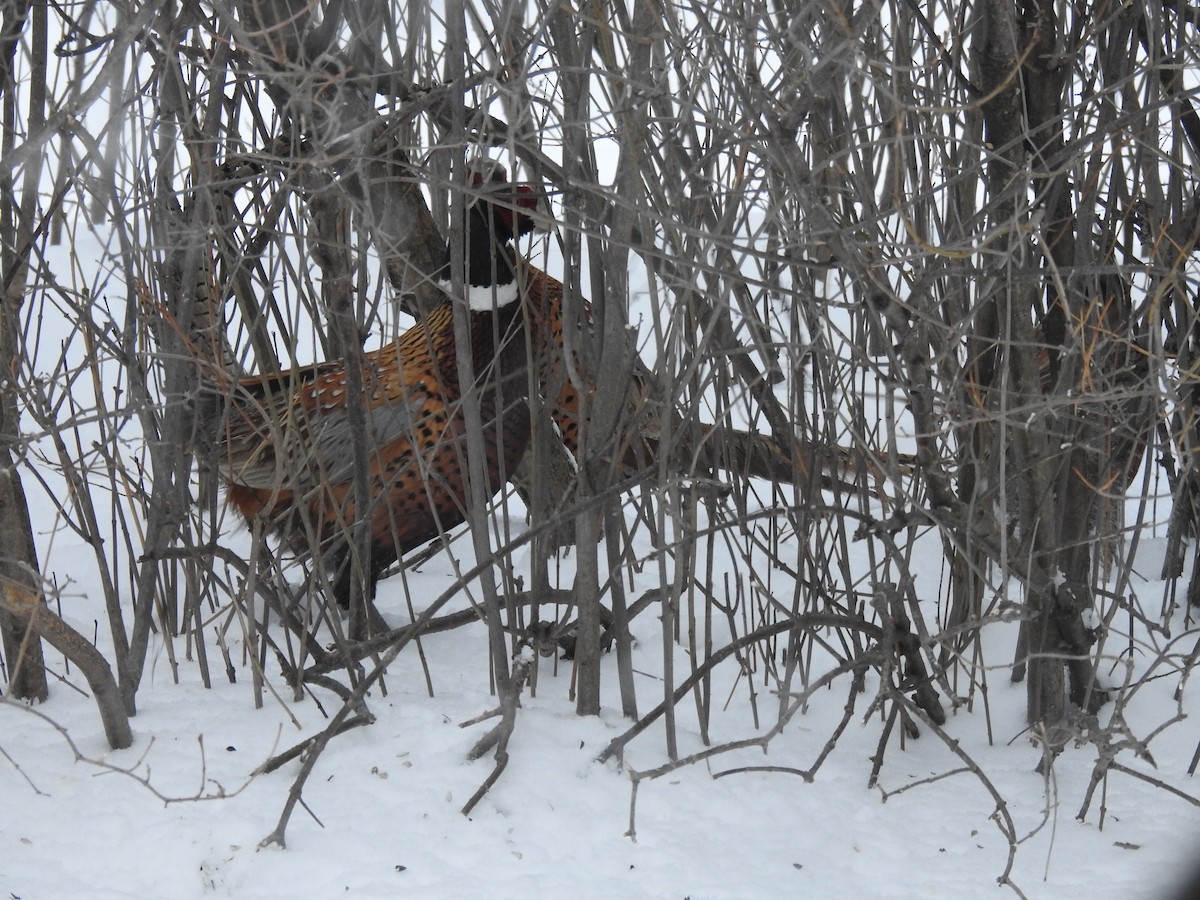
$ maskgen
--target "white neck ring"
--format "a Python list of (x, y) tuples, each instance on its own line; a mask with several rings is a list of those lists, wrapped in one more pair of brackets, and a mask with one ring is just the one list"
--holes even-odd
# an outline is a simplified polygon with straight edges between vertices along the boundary
[[(471, 285), (466, 285), (466, 299), (468, 306), (472, 311), (489, 312), (506, 306), (516, 301), (519, 295), (518, 284), (514, 281), (508, 284), (479, 286)], [(453, 296), (451, 283), (442, 279), (438, 284), (439, 288), (448, 295)]]

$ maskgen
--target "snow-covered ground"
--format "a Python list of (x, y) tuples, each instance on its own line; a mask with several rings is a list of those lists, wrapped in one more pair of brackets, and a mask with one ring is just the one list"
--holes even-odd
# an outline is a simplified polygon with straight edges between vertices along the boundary
[[(272, 700), (256, 711), (239, 645), (230, 644), (240, 680), (202, 689), (194, 663), (183, 662), (178, 685), (160, 651), (139, 694), (133, 748), (109, 752), (82, 679), (53, 653), (53, 699), (35, 709), (0, 703), (0, 889), (14, 897), (435, 897), (740, 898), (773, 897), (986, 897), (1012, 894), (996, 885), (1010, 850), (993, 817), (997, 806), (976, 775), (960, 770), (963, 764), (931, 733), (899, 745), (898, 729), (890, 740), (878, 790), (866, 787), (882, 724), (877, 714), (863, 721), (875, 684), (870, 678), (850, 725), (812, 783), (784, 771), (713, 775), (744, 766), (810, 767), (846, 705), (845, 680), (818, 695), (763, 754), (755, 749), (735, 752), (640, 783), (634, 800), (629, 770), (648, 770), (667, 762), (661, 730), (653, 727), (630, 744), (622, 765), (594, 762), (600, 750), (631, 723), (619, 716), (614, 658), (605, 659), (605, 714), (579, 719), (568, 697), (570, 663), (543, 664), (536, 696), (526, 694), (517, 721), (508, 768), (469, 817), (459, 810), (493, 768), (491, 757), (468, 763), (467, 751), (490, 724), (460, 725), (496, 705), (489, 693), (484, 630), (473, 626), (423, 639), (435, 693), (429, 697), (416, 653), (404, 652), (368, 702), (378, 721), (335, 738), (320, 758), (287, 831), (287, 849), (258, 847), (277, 822), (300, 763), (257, 777), (252, 774), (268, 757), (321, 728), (326, 721), (313, 701)], [(1025, 692), (999, 667), (989, 674), (991, 745), (982, 704), (950, 716), (946, 729), (1003, 797), (1020, 839), (1011, 878), (1029, 898), (1163, 897), (1200, 848), (1200, 811), (1186, 801), (1123, 773), (1111, 773), (1083, 822), (1076, 820), (1096, 757), (1094, 746), (1068, 747), (1046, 780), (1035, 771), (1039, 753), (1023, 732)], [(1200, 793), (1185, 772), (1200, 740), (1200, 728), (1189, 718), (1164, 731), (1151, 746), (1157, 770), (1122, 753), (1120, 762), (1191, 794)], [(649, 612), (635, 621), (639, 703), (647, 711), (661, 698), (659, 621)], [(1131, 727), (1141, 737), (1173, 714), (1179, 675), (1166, 672), (1143, 689)], [(754, 735), (742, 681), (726, 711), (713, 715), (712, 738), (716, 742)], [(414, 597), (435, 596), (451, 577), (447, 563), (437, 558), (409, 578)], [(68, 617), (88, 634), (101, 611), (94, 587), (84, 583)], [(690, 699), (680, 705), (681, 756), (702, 749)], [(399, 578), (381, 585), (385, 615), (399, 623), (405, 616)], [(715, 677), (714, 698), (734, 689), (736, 670), (727, 666)], [(1014, 633), (1002, 624), (989, 634), (1000, 660)], [(760, 687), (760, 709), (773, 709), (773, 697)], [(1189, 634), (1175, 644), (1184, 655), (1196, 644)], [(1145, 646), (1134, 656), (1137, 667), (1154, 657)], [(63, 731), (87, 760), (77, 762)], [(1184, 685), (1184, 710), (1195, 705)], [(1180, 612), (1174, 637), (1186, 629)]]

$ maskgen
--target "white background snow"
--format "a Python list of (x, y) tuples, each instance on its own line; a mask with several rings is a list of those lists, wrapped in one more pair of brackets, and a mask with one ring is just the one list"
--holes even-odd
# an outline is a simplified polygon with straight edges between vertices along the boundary
[[(0, 703), (0, 889), (17, 898), (118, 897), (587, 897), (591, 898), (986, 897), (1010, 893), (996, 885), (1010, 848), (992, 819), (996, 804), (974, 775), (963, 771), (885, 798), (884, 793), (958, 770), (962, 764), (932, 734), (900, 744), (893, 733), (877, 790), (866, 785), (882, 722), (862, 717), (876, 687), (871, 678), (850, 726), (812, 783), (787, 773), (713, 774), (742, 766), (810, 767), (846, 703), (845, 680), (819, 695), (763, 753), (736, 752), (641, 783), (631, 812), (631, 776), (616, 763), (597, 764), (595, 755), (630, 724), (619, 715), (613, 658), (605, 661), (605, 714), (579, 719), (568, 699), (569, 663), (543, 664), (536, 696), (526, 695), (517, 722), (508, 769), (468, 818), (459, 810), (491, 770), (493, 760), (465, 761), (471, 745), (489, 724), (459, 725), (496, 705), (489, 693), (484, 630), (477, 626), (423, 639), (436, 693), (430, 698), (414, 652), (403, 653), (368, 702), (378, 721), (335, 738), (320, 759), (287, 832), (287, 849), (258, 846), (274, 827), (300, 763), (255, 778), (252, 772), (270, 756), (320, 729), (325, 721), (313, 702), (272, 701), (254, 710), (239, 644), (232, 645), (239, 681), (201, 688), (194, 663), (183, 662), (176, 685), (160, 649), (139, 695), (133, 748), (108, 751), (83, 680), (52, 652), (53, 696), (41, 707)], [(992, 743), (981, 706), (951, 715), (945, 728), (1003, 796), (1021, 839), (1012, 878), (1030, 898), (1162, 897), (1197, 854), (1200, 818), (1194, 805), (1127, 775), (1112, 773), (1083, 822), (1076, 819), (1095, 760), (1094, 747), (1067, 748), (1047, 780), (1034, 771), (1040, 754), (1024, 732), (1025, 690), (999, 668), (988, 678)], [(1123, 753), (1122, 762), (1193, 795), (1197, 791), (1186, 771), (1200, 739), (1200, 728), (1189, 718), (1164, 731), (1151, 746), (1157, 770)], [(658, 620), (649, 612), (634, 622), (639, 700), (644, 712), (660, 699)], [(1163, 673), (1134, 707), (1144, 719), (1129, 723), (1140, 736), (1173, 715), (1176, 689), (1190, 707), (1194, 692), (1175, 674)], [(716, 677), (714, 697), (733, 689), (737, 699), (713, 719), (713, 741), (752, 736), (743, 682), (728, 665)], [(68, 596), (67, 618), (88, 635), (101, 614), (97, 587), (81, 579)], [(641, 771), (667, 762), (660, 728), (654, 727), (631, 743), (623, 765)], [(452, 576), (440, 557), (408, 579), (416, 602), (441, 592)], [(689, 700), (679, 705), (683, 755), (702, 749)], [(47, 568), (77, 573), (79, 553), (61, 533)], [(384, 614), (395, 623), (406, 619), (398, 578), (381, 586)], [(997, 660), (1011, 652), (1014, 626), (999, 626), (986, 633)], [(1196, 637), (1181, 611), (1174, 624), (1178, 653), (1192, 653)], [(937, 553), (919, 577), (938, 583)], [(1145, 645), (1134, 656), (1139, 667), (1158, 655)], [(758, 685), (760, 708), (771, 710), (773, 698)], [(1162, 586), (1144, 583), (1135, 588), (1152, 594)]]

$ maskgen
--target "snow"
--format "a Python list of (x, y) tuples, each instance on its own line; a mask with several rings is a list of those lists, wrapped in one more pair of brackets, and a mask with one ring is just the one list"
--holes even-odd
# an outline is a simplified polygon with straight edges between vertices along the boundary
[[(287, 848), (258, 846), (275, 827), (300, 763), (294, 761), (267, 775), (252, 774), (267, 758), (322, 728), (325, 721), (313, 700), (268, 701), (255, 711), (238, 643), (231, 643), (239, 681), (202, 689), (194, 663), (184, 662), (176, 685), (164, 658), (154, 659), (139, 697), (133, 748), (109, 751), (79, 675), (50, 654), (57, 677), (50, 702), (37, 708), (0, 703), (0, 793), (7, 813), (0, 822), (0, 888), (15, 897), (452, 897), (582, 896), (591, 898), (962, 897), (1009, 895), (995, 881), (1007, 865), (1008, 843), (992, 820), (994, 799), (963, 765), (927, 728), (900, 747), (897, 728), (886, 751), (879, 790), (866, 787), (882, 724), (877, 714), (864, 718), (874, 690), (870, 678), (845, 735), (811, 782), (788, 772), (716, 773), (753, 766), (809, 768), (847, 702), (844, 682), (818, 693), (764, 754), (754, 748), (725, 754), (638, 783), (631, 835), (632, 773), (668, 763), (660, 726), (632, 741), (620, 763), (596, 763), (597, 754), (630, 724), (619, 715), (613, 657), (605, 660), (604, 714), (577, 718), (569, 697), (570, 663), (542, 659), (537, 694), (523, 697), (506, 770), (469, 817), (459, 811), (493, 768), (491, 756), (468, 763), (467, 752), (494, 720), (459, 727), (496, 705), (488, 689), (485, 630), (475, 626), (422, 639), (435, 687), (431, 698), (415, 653), (403, 652), (368, 701), (376, 723), (335, 737), (318, 761), (286, 833)], [(1029, 898), (1163, 897), (1200, 844), (1200, 814), (1186, 801), (1123, 773), (1112, 773), (1083, 821), (1076, 820), (1095, 760), (1094, 748), (1068, 746), (1047, 780), (1035, 772), (1039, 753), (1023, 732), (1024, 688), (997, 671), (990, 676), (988, 700), (996, 741), (989, 746), (983, 704), (952, 714), (944, 729), (973, 758), (1004, 800), (1021, 839), (1011, 878)], [(1122, 754), (1125, 765), (1193, 794), (1187, 771), (1200, 731), (1186, 719), (1160, 734), (1151, 747), (1158, 769)], [(658, 701), (661, 642), (656, 618), (636, 619), (638, 694), (643, 713)], [(714, 742), (754, 736), (742, 682), (724, 712), (718, 700), (711, 727)], [(1173, 715), (1177, 674), (1142, 687), (1140, 735)], [(408, 577), (414, 597), (429, 596), (450, 577), (448, 562), (439, 557)], [(704, 750), (690, 700), (678, 705), (682, 755)], [(80, 583), (76, 625), (101, 612), (96, 587)], [(399, 579), (381, 585), (387, 617), (403, 618)], [(721, 701), (736, 684), (736, 671), (725, 668), (712, 691)], [(990, 638), (1002, 647), (1014, 634), (1004, 624)], [(772, 709), (776, 699), (759, 687), (760, 712)], [(78, 760), (53, 722), (62, 727), (86, 760)], [(1186, 653), (1195, 645), (1191, 633), (1175, 643)], [(274, 670), (269, 673), (283, 697), (290, 695)]]

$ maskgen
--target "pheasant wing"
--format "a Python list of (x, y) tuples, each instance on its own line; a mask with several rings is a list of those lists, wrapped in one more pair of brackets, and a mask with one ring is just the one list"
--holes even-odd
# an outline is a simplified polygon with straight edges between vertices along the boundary
[[(221, 445), (221, 462), (229, 481), (254, 489), (282, 488), (302, 494), (319, 484), (330, 486), (349, 482), (353, 473), (353, 440), (347, 401), (345, 364), (329, 363), (243, 381), (238, 385), (230, 406)], [(363, 374), (368, 446), (379, 448), (416, 434), (426, 416), (427, 392), (420, 384), (407, 385), (397, 378), (380, 377), (375, 360), (364, 358)]]

